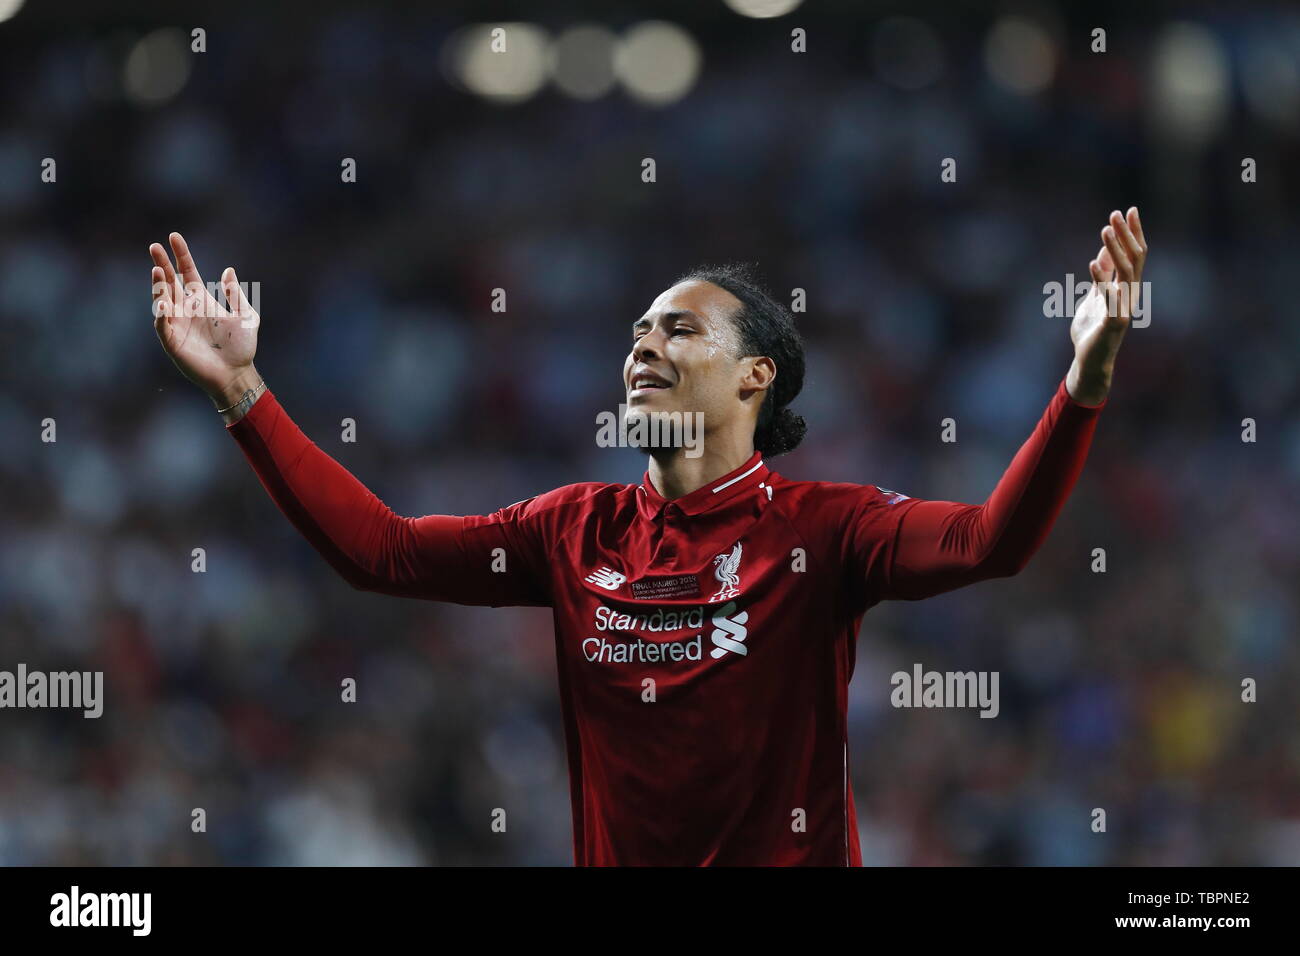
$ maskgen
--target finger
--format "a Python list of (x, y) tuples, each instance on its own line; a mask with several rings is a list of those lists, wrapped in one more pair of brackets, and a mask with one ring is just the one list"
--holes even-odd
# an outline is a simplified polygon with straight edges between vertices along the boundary
[(1144, 255), (1147, 250), (1147, 245), (1142, 227), (1138, 210), (1136, 206), (1129, 208), (1127, 215), (1128, 223), (1133, 234), (1139, 243)]
[(166, 250), (161, 244), (153, 243), (150, 247), (150, 252), (155, 262), (163, 269), (169, 289), (168, 296), (168, 305), (174, 307), (175, 303), (184, 300), (184, 289), (180, 279), (174, 269), (171, 258)]
[(175, 282), (169, 282), (163, 281), (161, 307), (169, 319), (175, 317), (177, 313), (177, 304), (182, 298), (183, 294)]
[(1118, 318), (1126, 321), (1130, 316), (1130, 297), (1133, 286), (1129, 283), (1118, 283), (1116, 287), (1115, 304), (1114, 308), (1108, 308), (1108, 312), (1112, 318)]
[(1138, 262), (1142, 252), (1141, 247), (1132, 233), (1125, 218), (1116, 209), (1111, 216), (1111, 225), (1114, 229), (1131, 261)]
[(172, 232), (169, 237), (169, 241), (176, 256), (177, 265), (184, 280), (186, 286), (196, 283), (200, 286), (204, 285), (184, 238), (177, 232)]
[(154, 266), (151, 272), (154, 288), (154, 328), (159, 341), (169, 353), (172, 348), (171, 341), (175, 333), (172, 318), (174, 314), (172, 294), (173, 284), (167, 280), (162, 267)]
[(154, 324), (156, 329), (160, 328), (165, 319), (164, 311), (165, 305), (165, 296), (169, 286), (162, 268), (155, 265), (151, 271), (152, 301), (153, 305), (152, 309), (155, 320)]
[(247, 299), (239, 283), (234, 267), (227, 267), (222, 276), (222, 288), (232, 313), (243, 319), (252, 319), (256, 314)]
[(1106, 284), (1108, 280), (1107, 274), (1098, 259), (1093, 259), (1089, 265), (1089, 269), (1093, 282), (1095, 288)]
[(1121, 281), (1132, 281), (1132, 265), (1121, 245), (1117, 234), (1111, 226), (1107, 226), (1101, 231), (1102, 238), (1112, 260), (1115, 264), (1117, 277)]
[(162, 269), (166, 281), (170, 284), (174, 284), (175, 280), (175, 274), (173, 269), (171, 260), (166, 251), (161, 244), (153, 243), (149, 246), (149, 250), (155, 264)]
[(1109, 252), (1104, 244), (1099, 251), (1097, 261), (1102, 271), (1104, 277), (1104, 281), (1110, 281), (1113, 277), (1115, 269), (1114, 263)]

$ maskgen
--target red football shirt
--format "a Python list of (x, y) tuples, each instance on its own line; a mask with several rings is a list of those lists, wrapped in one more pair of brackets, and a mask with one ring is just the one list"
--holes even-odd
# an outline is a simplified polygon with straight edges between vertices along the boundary
[(244, 418), (228, 427), (278, 506), (328, 562), (356, 589), (472, 605), (552, 606), (570, 780), (576, 864), (861, 865), (848, 762), (846, 712), (861, 616), (879, 600), (923, 597), (1020, 570), (1043, 541), (1081, 470), (1101, 406), (1086, 407), (1069, 398), (1063, 379), (1035, 429), (983, 505), (917, 499), (869, 485), (788, 480), (770, 469), (758, 453), (737, 469), (684, 497), (666, 502), (646, 476), (640, 484), (575, 483), (511, 505), (487, 516), (398, 516), (303, 434), (268, 389)]

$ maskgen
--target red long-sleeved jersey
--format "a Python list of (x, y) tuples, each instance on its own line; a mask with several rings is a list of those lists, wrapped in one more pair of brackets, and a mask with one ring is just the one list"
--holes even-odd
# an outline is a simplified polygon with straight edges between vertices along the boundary
[(729, 474), (675, 501), (662, 499), (647, 474), (639, 485), (578, 483), (547, 492), (484, 516), (400, 517), (302, 433), (268, 389), (245, 417), (228, 427), (275, 502), (312, 545), (356, 589), (470, 605), (553, 607), (560, 694), (565, 726), (577, 864), (860, 865), (861, 859), (847, 763), (847, 697), (862, 614), (881, 599), (917, 599), (1020, 570), (1043, 542), (1082, 468), (1100, 410), (1071, 400), (1063, 379), (1037, 426), (983, 506), (916, 499), (868, 485), (787, 480), (769, 469), (758, 454)]

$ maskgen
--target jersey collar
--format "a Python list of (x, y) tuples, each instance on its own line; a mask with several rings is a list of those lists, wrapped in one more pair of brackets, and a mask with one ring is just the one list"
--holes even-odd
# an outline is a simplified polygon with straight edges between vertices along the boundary
[(756, 488), (768, 478), (770, 472), (757, 450), (747, 461), (736, 469), (684, 496), (669, 501), (663, 498), (653, 485), (648, 469), (637, 493), (639, 510), (647, 517), (657, 517), (670, 502), (688, 515), (696, 515), (705, 512), (742, 493)]

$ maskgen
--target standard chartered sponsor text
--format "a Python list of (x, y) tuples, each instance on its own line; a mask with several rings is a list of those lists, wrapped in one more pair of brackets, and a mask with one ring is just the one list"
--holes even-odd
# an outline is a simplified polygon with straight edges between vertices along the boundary
[[(648, 641), (638, 638), (634, 641), (611, 640), (601, 637), (588, 638), (581, 644), (584, 656), (589, 662), (608, 663), (649, 663), (679, 661), (698, 661), (702, 659), (703, 635), (697, 632), (693, 637), (666, 642)], [(595, 611), (595, 626), (598, 631), (624, 633), (638, 632), (669, 633), (686, 629), (701, 630), (704, 625), (706, 610), (704, 606), (666, 611), (661, 607), (632, 614), (624, 613), (601, 604)]]

